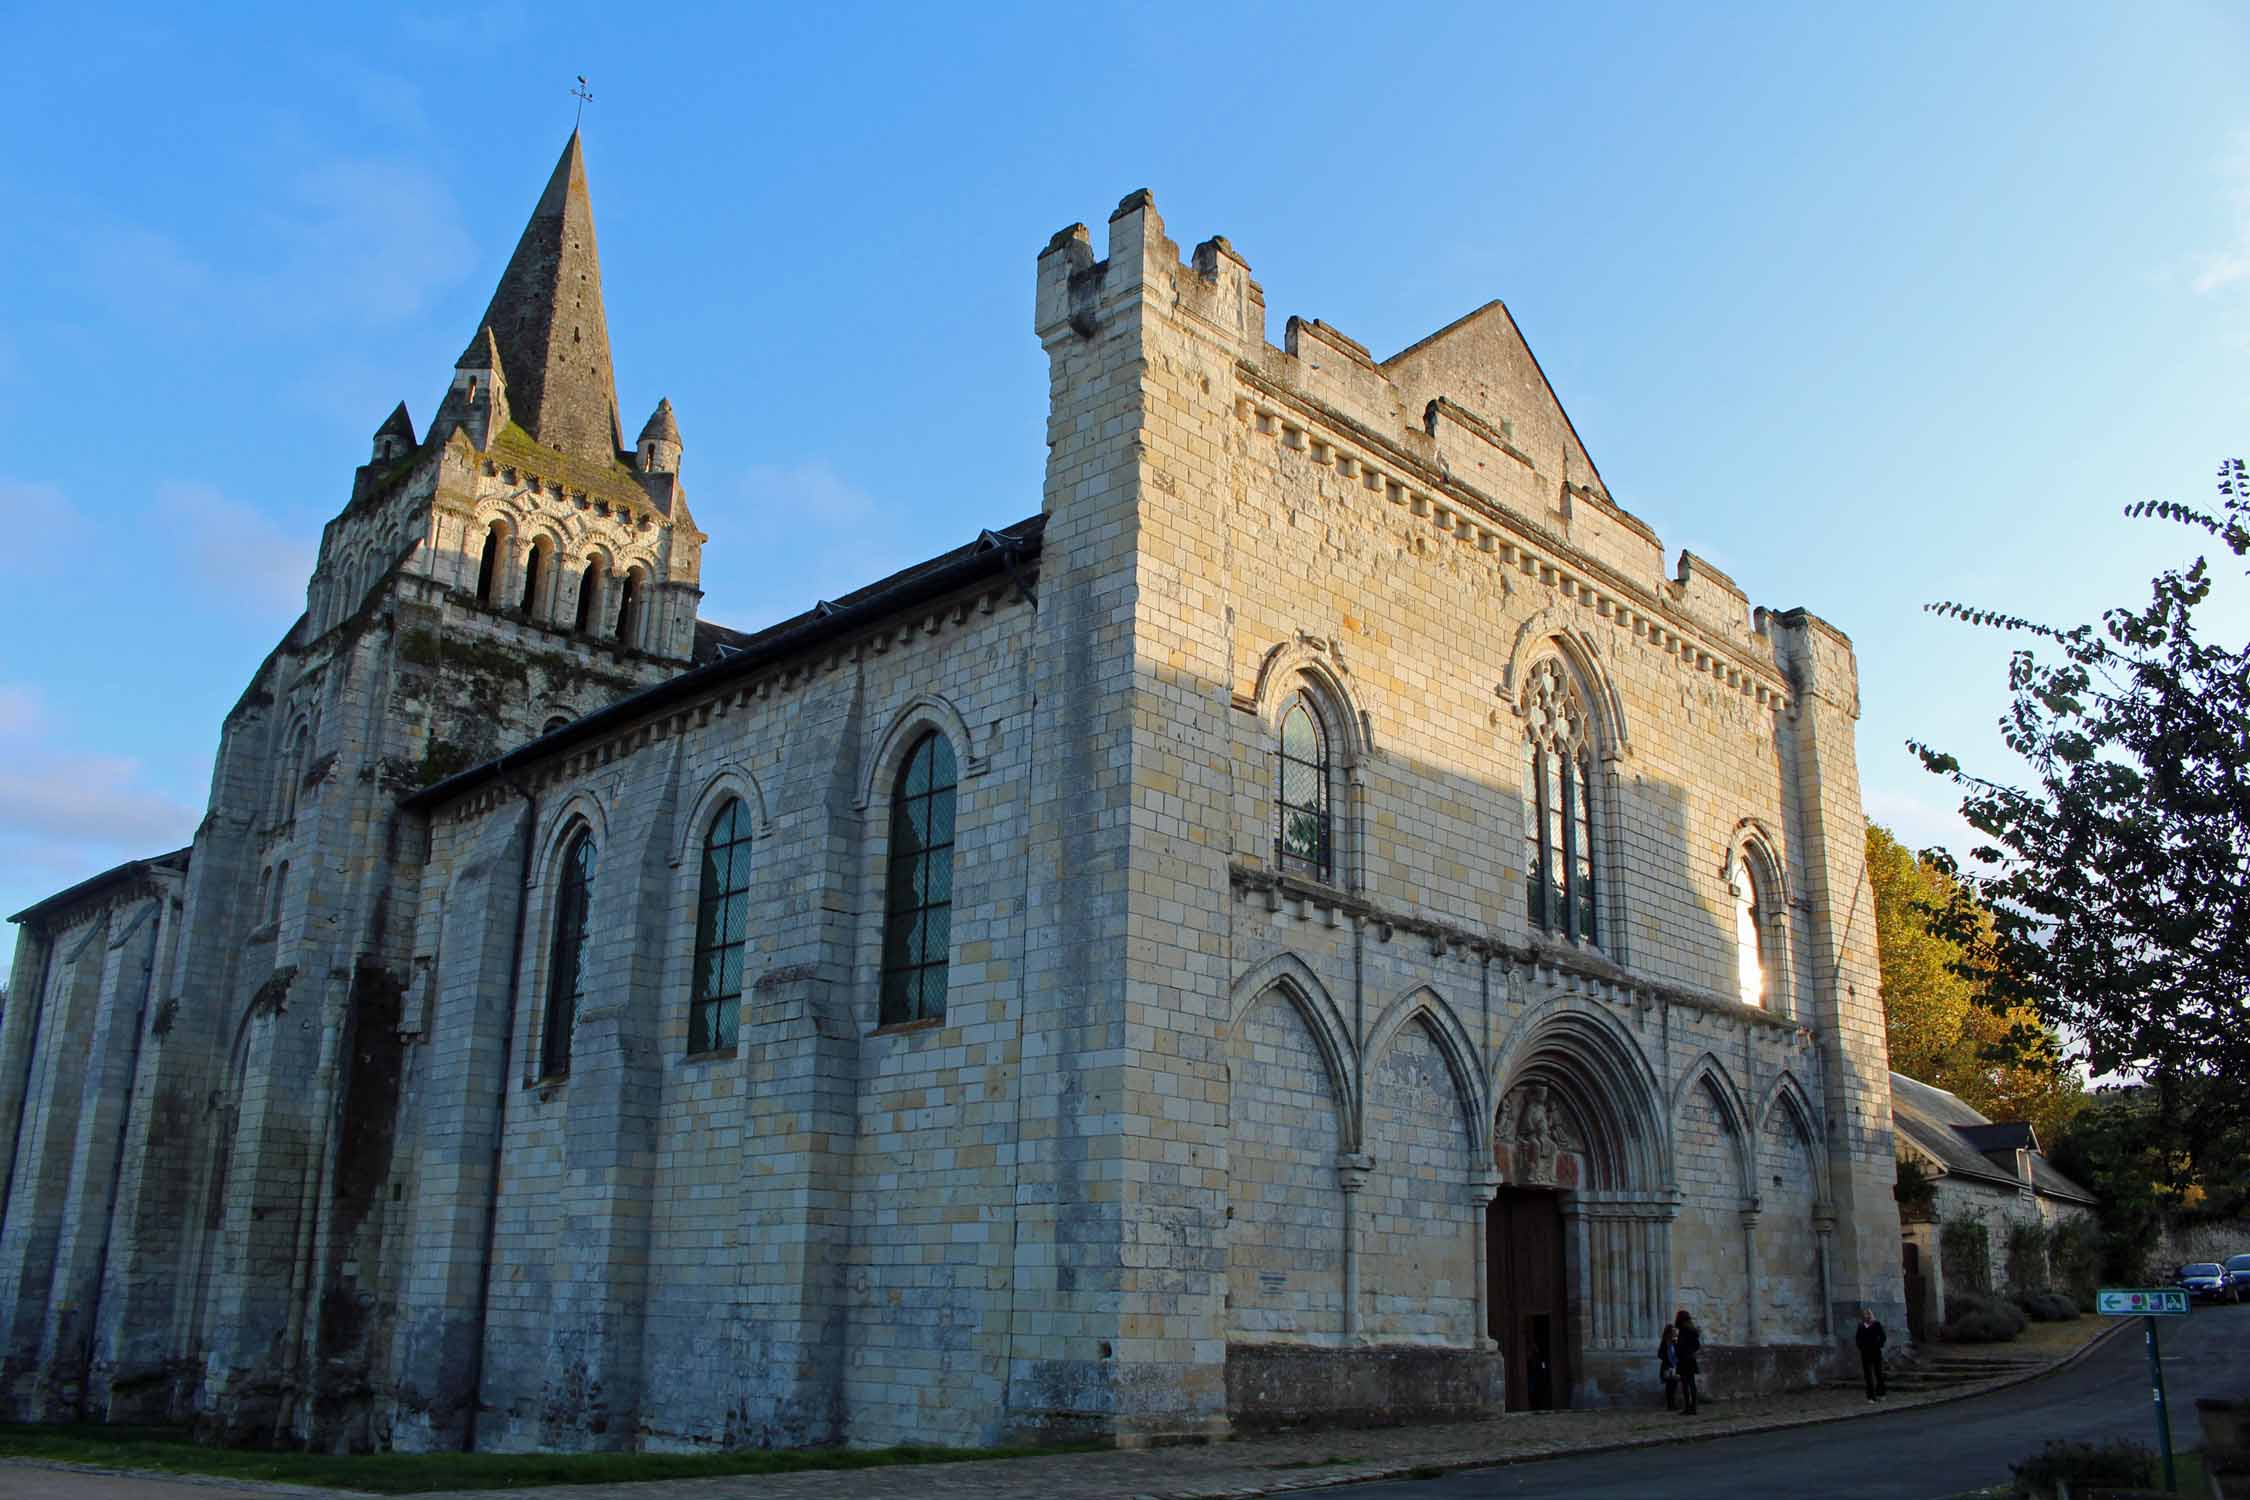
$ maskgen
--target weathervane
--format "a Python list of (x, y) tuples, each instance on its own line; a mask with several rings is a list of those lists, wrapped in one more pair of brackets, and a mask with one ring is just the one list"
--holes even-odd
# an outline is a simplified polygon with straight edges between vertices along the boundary
[(574, 131), (582, 122), (584, 105), (595, 98), (588, 87), (588, 81), (585, 75), (577, 75), (577, 87), (570, 91), (579, 102), (574, 120)]

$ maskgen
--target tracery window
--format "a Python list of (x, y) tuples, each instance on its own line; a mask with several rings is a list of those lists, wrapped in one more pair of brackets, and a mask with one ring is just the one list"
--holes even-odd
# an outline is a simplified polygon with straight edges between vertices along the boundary
[(584, 991), (584, 965), (590, 904), (592, 866), (595, 850), (590, 831), (581, 828), (570, 841), (563, 856), (554, 899), (546, 1007), (541, 1049), (541, 1075), (558, 1076), (570, 1072), (572, 1034), (578, 1005)]
[(751, 859), (750, 818), (741, 799), (731, 799), (714, 818), (704, 843), (689, 1024), (688, 1052), (695, 1053), (732, 1049), (737, 1042), (747, 943), (748, 890)]
[(1752, 858), (1744, 851), (1737, 851), (1730, 859), (1728, 874), (1735, 910), (1739, 998), (1747, 1005), (1762, 1006), (1767, 1002), (1769, 972), (1766, 933), (1768, 914)]
[(934, 730), (923, 735), (908, 753), (894, 786), (888, 859), (884, 953), (880, 1019), (883, 1025), (944, 1016), (949, 959), (956, 779), (955, 755), (946, 737)]
[(1596, 855), (1600, 821), (1593, 791), (1591, 718), (1559, 662), (1551, 659), (1534, 668), (1527, 680), (1524, 700), (1527, 723), (1523, 770), (1524, 864), (1528, 918), (1535, 927), (1590, 945), (1600, 941), (1599, 891)]
[(1275, 757), (1276, 793), (1276, 855), (1279, 866), (1326, 882), (1333, 874), (1333, 824), (1330, 799), (1330, 756), (1325, 723), (1302, 695), (1291, 702), (1284, 713)]

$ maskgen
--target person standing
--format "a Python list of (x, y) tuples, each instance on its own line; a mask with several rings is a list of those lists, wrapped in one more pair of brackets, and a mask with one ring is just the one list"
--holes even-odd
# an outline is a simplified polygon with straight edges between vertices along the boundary
[(1674, 1348), (1683, 1401), (1682, 1414), (1693, 1415), (1698, 1411), (1697, 1379), (1699, 1372), (1700, 1331), (1687, 1310), (1680, 1309), (1675, 1320)]
[(1873, 1402), (1888, 1395), (1883, 1363), (1883, 1350), (1887, 1341), (1887, 1333), (1883, 1325), (1875, 1319), (1871, 1308), (1863, 1306), (1860, 1311), (1860, 1320), (1854, 1334), (1861, 1361), (1867, 1400)]
[(1672, 1325), (1666, 1323), (1661, 1332), (1658, 1353), (1660, 1377), (1664, 1390), (1667, 1411), (1676, 1409), (1679, 1379), (1676, 1342), (1677, 1329)]

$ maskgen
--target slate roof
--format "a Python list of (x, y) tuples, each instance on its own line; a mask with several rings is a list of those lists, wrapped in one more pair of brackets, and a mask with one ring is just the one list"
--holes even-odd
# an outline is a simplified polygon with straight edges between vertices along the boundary
[(185, 869), (192, 854), (192, 845), (144, 859), (130, 860), (60, 891), (16, 913), (8, 919), (11, 923), (23, 924), (68, 907), (112, 884), (124, 883), (139, 876), (151, 868)]
[(2017, 1147), (2030, 1150), (2034, 1188), (2041, 1195), (2093, 1206), (2096, 1197), (2053, 1167), (2038, 1150), (2036, 1135), (2024, 1122), (1994, 1123), (1950, 1092), (1894, 1072), (1891, 1076), (1894, 1125), (1898, 1134), (1938, 1161), (1945, 1174), (1997, 1183), (2012, 1189), (2020, 1186), (2012, 1163)]

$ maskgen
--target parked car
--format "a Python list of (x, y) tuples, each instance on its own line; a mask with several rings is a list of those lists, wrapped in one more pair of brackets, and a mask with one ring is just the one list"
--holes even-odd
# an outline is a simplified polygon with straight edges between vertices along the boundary
[(2191, 1298), (2207, 1298), (2215, 1300), (2230, 1294), (2229, 1276), (2226, 1268), (2217, 1263), (2191, 1263), (2181, 1266), (2174, 1284), (2188, 1291)]
[(2250, 1294), (2250, 1253), (2231, 1257), (2223, 1263), (2229, 1279), (2232, 1298), (2238, 1303), (2244, 1300), (2246, 1294)]

